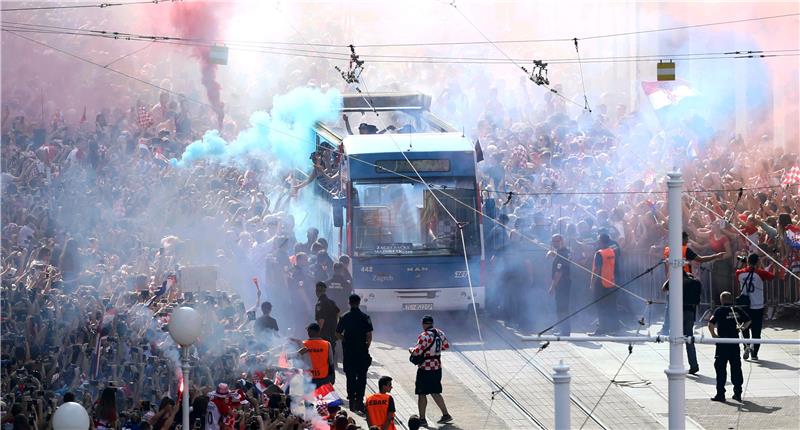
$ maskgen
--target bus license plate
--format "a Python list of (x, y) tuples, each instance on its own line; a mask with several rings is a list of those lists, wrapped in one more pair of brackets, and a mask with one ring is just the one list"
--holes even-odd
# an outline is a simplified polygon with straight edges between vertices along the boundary
[(412, 303), (408, 304), (403, 304), (403, 310), (413, 311), (424, 310), (433, 310), (433, 304), (431, 303)]

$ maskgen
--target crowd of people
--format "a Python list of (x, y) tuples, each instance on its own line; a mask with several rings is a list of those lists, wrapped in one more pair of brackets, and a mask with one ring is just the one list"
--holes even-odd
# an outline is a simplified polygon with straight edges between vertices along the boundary
[[(168, 162), (205, 131), (217, 127), (217, 113), (171, 91), (135, 93), (124, 85), (114, 84), (120, 103), (65, 117), (57, 107), (51, 118), (33, 121), (32, 95), (20, 89), (2, 112), (2, 358), (3, 428), (46, 428), (56, 407), (67, 400), (81, 402), (92, 415), (95, 428), (170, 429), (179, 424), (181, 395), (191, 397), (192, 421), (204, 428), (293, 429), (313, 426), (308, 416), (327, 416), (336, 430), (356, 426), (346, 411), (332, 412), (320, 404), (298, 406), (290, 390), (303, 377), (295, 368), (305, 366), (290, 338), (304, 337), (308, 323), (348, 309), (351, 290), (350, 258), (337, 252), (323, 232), (325, 222), (303, 212), (296, 199), (305, 184), (321, 195), (329, 193), (339, 164), (334, 152), (315, 153), (307, 179), (291, 171), (276, 171), (270, 158), (254, 158), (233, 166), (201, 161), (179, 169)], [(486, 241), (491, 277), (489, 307), (510, 325), (524, 328), (545, 327), (554, 321), (556, 306), (545, 295), (561, 296), (558, 315), (567, 315), (588, 289), (603, 266), (595, 262), (598, 249), (615, 248), (618, 285), (660, 259), (666, 242), (667, 212), (662, 175), (664, 159), (682, 164), (684, 181), (694, 199), (684, 198), (684, 219), (692, 248), (701, 254), (721, 253), (704, 279), (711, 298), (735, 289), (736, 257), (758, 251), (769, 255), (795, 273), (800, 273), (800, 252), (790, 239), (800, 224), (800, 197), (796, 187), (780, 187), (781, 175), (799, 162), (798, 154), (766, 140), (747, 146), (754, 136), (730, 138), (731, 129), (690, 122), (667, 133), (651, 133), (640, 114), (623, 106), (596, 105), (591, 114), (575, 110), (553, 93), (516, 98), (500, 93), (487, 78), (462, 89), (440, 68), (429, 79), (449, 83), (434, 99), (434, 109), (446, 119), (460, 123), (481, 144), (484, 160), (479, 164), (486, 222)], [(171, 310), (184, 304), (200, 310), (207, 321), (200, 341), (192, 350), (191, 386), (183, 388), (177, 349), (166, 330)], [(642, 311), (629, 296), (623, 303), (604, 305), (598, 319), (612, 326), (621, 319), (633, 324)], [(215, 289), (191, 288), (178, 282), (195, 266), (217, 266)], [(799, 285), (782, 268), (769, 268), (782, 280), (782, 296), (800, 300)], [(661, 277), (655, 281), (645, 278), (629, 287), (649, 299), (660, 293)], [(226, 121), (222, 135), (233, 138), (245, 118), (232, 106), (233, 120)], [(543, 264), (549, 250), (556, 250), (557, 281)], [(319, 335), (336, 345), (335, 325), (322, 323)], [(364, 365), (359, 362), (344, 371), (363, 385)], [(320, 281), (328, 287), (326, 308), (317, 308)], [(292, 74), (294, 83), (320, 78), (299, 72)], [(414, 82), (413, 76), (398, 76), (396, 82)], [(435, 340), (426, 337), (417, 353)], [(400, 89), (393, 81), (380, 89)], [(380, 390), (392, 385), (383, 379)]]

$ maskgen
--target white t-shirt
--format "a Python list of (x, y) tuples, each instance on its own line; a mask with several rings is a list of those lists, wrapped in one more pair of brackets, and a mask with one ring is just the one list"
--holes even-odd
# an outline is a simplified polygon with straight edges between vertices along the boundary
[(205, 430), (220, 430), (219, 424), (221, 416), (217, 407), (213, 402), (209, 402), (207, 408), (206, 417), (206, 421)]
[(756, 269), (752, 274), (748, 268), (737, 270), (736, 275), (742, 294), (750, 296), (750, 309), (763, 309), (764, 305), (764, 281), (773, 279), (774, 275), (771, 273), (762, 269)]

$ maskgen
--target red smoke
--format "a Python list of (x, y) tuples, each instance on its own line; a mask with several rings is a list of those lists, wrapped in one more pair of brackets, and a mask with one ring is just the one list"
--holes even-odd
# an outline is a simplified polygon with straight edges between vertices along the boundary
[[(225, 4), (204, 2), (182, 2), (171, 5), (171, 21), (181, 37), (188, 39), (198, 39), (200, 43), (213, 43), (220, 38), (220, 28), (217, 18), (221, 8), (225, 8)], [(206, 46), (193, 46), (194, 56), (200, 61), (202, 77), (202, 83), (206, 89), (208, 99), (217, 115), (219, 128), (221, 130), (223, 125), (224, 111), (224, 104), (221, 100), (221, 87), (217, 79), (217, 65), (209, 62), (209, 54), (210, 48)]]

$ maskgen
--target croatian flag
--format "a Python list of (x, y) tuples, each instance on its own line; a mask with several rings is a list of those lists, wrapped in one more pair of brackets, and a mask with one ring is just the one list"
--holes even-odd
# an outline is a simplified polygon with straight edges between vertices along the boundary
[(796, 250), (800, 250), (800, 227), (795, 226), (790, 224), (785, 231), (785, 239), (786, 245)]
[(330, 383), (322, 385), (314, 391), (314, 397), (317, 403), (320, 403), (325, 405), (329, 408), (340, 406), (343, 402), (339, 395), (335, 391), (333, 387)]
[(679, 80), (673, 81), (662, 81), (650, 82), (642, 81), (642, 87), (644, 92), (648, 97), (652, 106), (656, 110), (672, 105), (678, 104), (682, 100), (687, 97), (697, 96), (697, 92), (691, 88), (687, 82)]
[(796, 184), (800, 184), (800, 166), (796, 165), (782, 175), (781, 185), (785, 187)]

